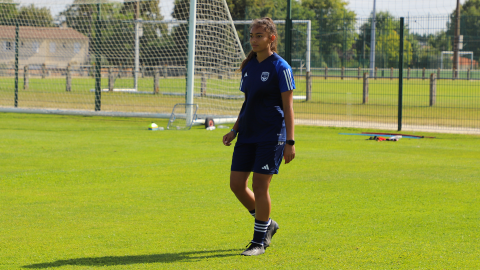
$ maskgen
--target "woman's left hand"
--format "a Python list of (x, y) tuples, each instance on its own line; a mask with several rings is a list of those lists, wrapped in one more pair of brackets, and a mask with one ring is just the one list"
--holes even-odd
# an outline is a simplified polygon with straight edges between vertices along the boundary
[(287, 164), (292, 161), (295, 157), (295, 146), (293, 145), (288, 145), (288, 144), (285, 146), (284, 153), (285, 164)]

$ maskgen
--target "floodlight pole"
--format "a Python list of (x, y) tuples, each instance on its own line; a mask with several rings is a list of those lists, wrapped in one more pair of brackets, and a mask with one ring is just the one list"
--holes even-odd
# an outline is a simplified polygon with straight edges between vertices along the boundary
[(195, 44), (196, 22), (196, 0), (190, 0), (189, 26), (188, 52), (188, 56), (187, 60), (188, 62), (187, 71), (186, 94), (186, 118), (187, 124), (193, 122), (193, 112), (192, 107), (187, 104), (193, 104), (194, 94), (194, 75), (195, 69), (194, 71), (195, 63)]
[(371, 34), (371, 42), (370, 61), (370, 70), (371, 68), (370, 76), (372, 79), (375, 75), (374, 71), (375, 69), (375, 31), (376, 11), (376, 0), (374, 0), (373, 3), (372, 21)]

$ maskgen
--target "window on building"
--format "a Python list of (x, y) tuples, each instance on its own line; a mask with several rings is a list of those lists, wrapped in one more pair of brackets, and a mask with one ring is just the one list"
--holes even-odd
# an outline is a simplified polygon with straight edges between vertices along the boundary
[(32, 45), (32, 49), (34, 53), (38, 53), (39, 51), (39, 42), (33, 42)]
[(74, 53), (79, 53), (81, 48), (81, 44), (77, 42), (75, 43), (74, 44)]
[(50, 51), (51, 53), (55, 53), (56, 51), (56, 43), (55, 42), (51, 42), (50, 45)]
[(15, 49), (15, 45), (14, 42), (9, 41), (5, 41), (4, 44), (4, 50), (7, 51), (13, 51)]

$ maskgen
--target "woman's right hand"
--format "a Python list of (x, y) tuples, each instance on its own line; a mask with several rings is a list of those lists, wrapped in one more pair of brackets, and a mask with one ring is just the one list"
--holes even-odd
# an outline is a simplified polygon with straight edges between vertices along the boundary
[(225, 146), (229, 146), (231, 145), (231, 141), (234, 141), (232, 140), (236, 138), (234, 137), (236, 137), (234, 132), (232, 131), (230, 131), (230, 132), (223, 136), (223, 143)]

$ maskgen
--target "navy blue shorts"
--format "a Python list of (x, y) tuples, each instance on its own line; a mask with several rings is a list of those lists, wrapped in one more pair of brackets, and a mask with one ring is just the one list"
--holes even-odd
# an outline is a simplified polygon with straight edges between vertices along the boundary
[(254, 172), (264, 174), (278, 174), (280, 165), (282, 161), (285, 147), (285, 142), (280, 142), (274, 141), (276, 142), (248, 143), (237, 143), (236, 142), (232, 159), (231, 171)]

